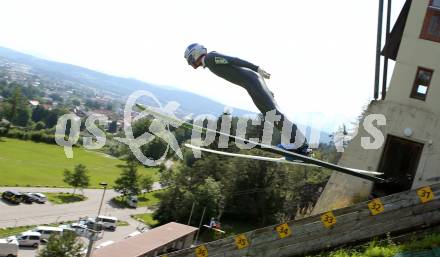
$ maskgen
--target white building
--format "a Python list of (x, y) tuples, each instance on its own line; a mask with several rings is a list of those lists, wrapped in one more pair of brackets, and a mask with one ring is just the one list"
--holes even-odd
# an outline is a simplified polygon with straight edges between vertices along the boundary
[(383, 173), (389, 183), (377, 184), (361, 179), (335, 172), (331, 177), (315, 207), (313, 213), (319, 213), (331, 209), (344, 207), (369, 197), (381, 196), (440, 182), (440, 25), (440, 0), (407, 0), (381, 54), (396, 61), (390, 85), (384, 100), (374, 101), (369, 105), (366, 115), (371, 114), (383, 114), (386, 118), (386, 126), (378, 126), (384, 136), (385, 142), (379, 150), (367, 150), (361, 147), (361, 138), (371, 136), (361, 126), (358, 134), (348, 146), (340, 161), (340, 165), (367, 170), (376, 170)]

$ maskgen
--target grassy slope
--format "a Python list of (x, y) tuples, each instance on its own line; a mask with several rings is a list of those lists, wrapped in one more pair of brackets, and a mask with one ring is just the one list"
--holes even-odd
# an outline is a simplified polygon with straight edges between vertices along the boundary
[[(104, 154), (79, 148), (74, 148), (74, 159), (67, 159), (61, 146), (4, 138), (0, 140), (0, 186), (13, 186), (17, 185), (22, 186), (33, 186), (37, 185), (44, 186), (55, 186), (64, 187), (68, 186), (62, 181), (64, 168), (72, 170), (76, 164), (85, 164), (90, 173), (91, 179), (91, 187), (99, 187), (99, 182), (106, 181), (111, 185), (115, 179), (119, 176), (121, 170), (117, 165), (125, 164), (123, 161), (110, 157), (106, 157)], [(157, 168), (140, 168), (139, 169), (140, 174), (151, 174), (157, 182)]]
[[(432, 234), (424, 237), (420, 239), (410, 241), (402, 244), (394, 243), (391, 239), (384, 241), (380, 243), (373, 241), (367, 244), (354, 248), (342, 249), (332, 252), (324, 253), (317, 255), (311, 255), (307, 257), (394, 257), (398, 253), (426, 250), (434, 249), (440, 247), (440, 234)], [(419, 256), (434, 256), (432, 255), (428, 255), (416, 255)]]

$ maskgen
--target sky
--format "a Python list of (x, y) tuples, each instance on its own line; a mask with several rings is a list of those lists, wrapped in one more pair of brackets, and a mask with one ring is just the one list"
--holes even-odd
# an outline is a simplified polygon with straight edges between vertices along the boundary
[[(51, 60), (77, 65), (114, 75), (139, 79), (146, 82), (191, 91), (218, 101), (226, 105), (253, 111), (258, 111), (244, 89), (225, 81), (204, 69), (192, 70), (183, 57), (186, 46), (195, 42), (201, 43), (211, 51), (216, 51), (252, 62), (273, 75), (266, 85), (274, 92), (278, 104), (288, 117), (300, 123), (312, 125), (329, 127), (356, 120), (363, 109), (373, 97), (374, 71), (377, 25), (378, 1), (366, 0), (280, 0), (274, 1), (252, 0), (163, 0), (159, 1), (141, 0), (114, 1), (110, 0), (77, 0), (73, 1), (59, 0), (1, 0), (0, 5), (0, 45)], [(392, 12), (393, 20), (397, 17), (405, 0), (394, 0)]]

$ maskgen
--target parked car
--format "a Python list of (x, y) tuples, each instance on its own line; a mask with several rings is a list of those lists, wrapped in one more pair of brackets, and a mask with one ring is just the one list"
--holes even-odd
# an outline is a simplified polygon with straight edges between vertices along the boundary
[(31, 246), (36, 248), (39, 246), (41, 238), (41, 234), (37, 232), (31, 231), (26, 231), (16, 236), (8, 237), (8, 240), (17, 240), (19, 246)]
[(22, 201), (23, 203), (27, 203), (29, 204), (33, 203), (37, 201), (37, 198), (29, 193), (21, 193), (22, 195)]
[(45, 195), (41, 193), (37, 193), (29, 192), (31, 193), (27, 193), (32, 195), (36, 198), (36, 202), (39, 203), (44, 203), (48, 200), (47, 199), (46, 195)]
[(113, 231), (116, 230), (118, 219), (115, 217), (107, 216), (103, 216), (101, 215), (96, 218), (96, 222), (99, 224), (103, 224), (102, 225), (104, 229), (113, 230)]
[(88, 218), (85, 223), (85, 224), (89, 230), (90, 229), (97, 231), (102, 231), (104, 229), (103, 224), (95, 222), (95, 219), (93, 218)]
[(0, 239), (0, 256), (3, 257), (14, 257), (18, 256), (18, 249), (19, 249), (17, 240), (13, 238), (9, 238), (5, 239)]
[(41, 234), (41, 239), (45, 239), (46, 241), (52, 235), (62, 235), (63, 232), (63, 228), (57, 227), (43, 226), (39, 226), (34, 229), (31, 231), (36, 232)]
[(2, 198), (5, 200), (15, 204), (19, 204), (23, 199), (23, 195), (21, 193), (14, 191), (6, 191), (2, 193)]
[(88, 228), (85, 224), (79, 223), (73, 223), (70, 225), (72, 229), (74, 229), (77, 234), (81, 234), (80, 235), (85, 233), (85, 231), (86, 233)]
[(126, 202), (129, 207), (133, 208), (137, 208), (138, 200), (137, 196), (136, 196), (130, 195), (132, 196), (128, 196), (126, 199)]
[(86, 222), (87, 227), (95, 230), (100, 231), (103, 229), (105, 229), (115, 231), (117, 226), (117, 222), (118, 220), (116, 217), (104, 216), (101, 215), (96, 218), (88, 218)]
[(88, 228), (85, 224), (81, 223), (73, 223), (69, 224), (61, 225), (58, 227), (63, 229), (63, 234), (67, 229), (67, 231), (71, 231), (75, 233), (77, 235), (86, 237), (88, 234)]

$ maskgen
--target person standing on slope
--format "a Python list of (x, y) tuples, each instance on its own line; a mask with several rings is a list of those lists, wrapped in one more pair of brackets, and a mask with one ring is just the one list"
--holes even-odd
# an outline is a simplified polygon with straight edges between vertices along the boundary
[(292, 128), (290, 139), (290, 143), (286, 144), (279, 144), (278, 147), (288, 151), (303, 155), (308, 155), (310, 151), (304, 135), (293, 122), (289, 121), (285, 115), (280, 110), (271, 92), (267, 87), (262, 79), (270, 79), (271, 75), (259, 67), (249, 62), (237, 58), (224, 55), (213, 51), (208, 53), (206, 48), (199, 44), (195, 43), (188, 46), (185, 52), (184, 56), (188, 63), (195, 69), (201, 66), (206, 67), (212, 72), (218, 76), (232, 83), (240, 86), (247, 90), (254, 103), (263, 115), (270, 111), (275, 110), (276, 115), (280, 115), (282, 119), (274, 124), (281, 133), (284, 123)]

